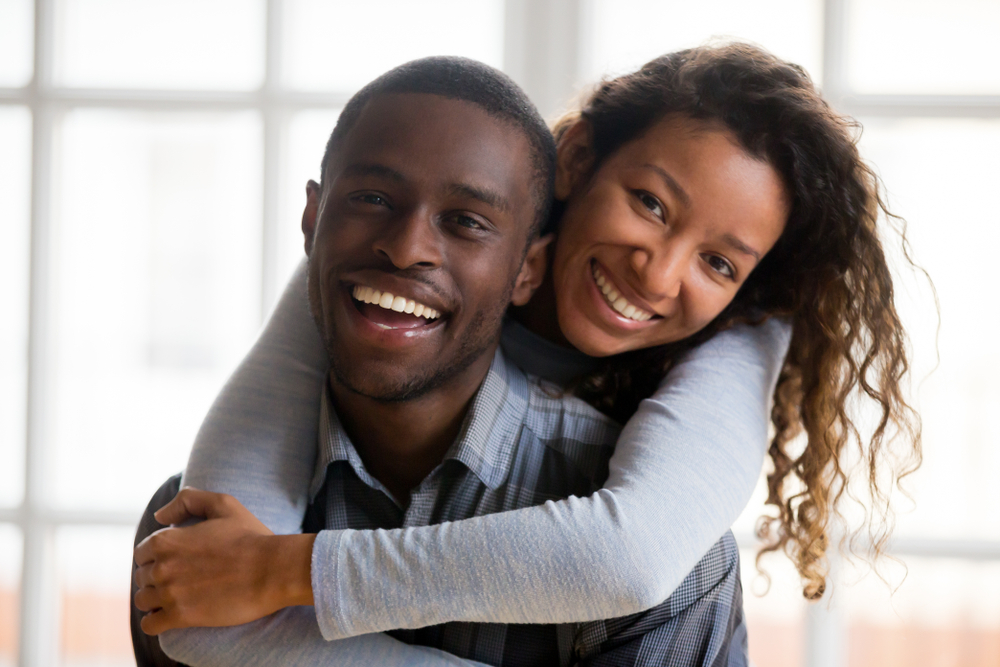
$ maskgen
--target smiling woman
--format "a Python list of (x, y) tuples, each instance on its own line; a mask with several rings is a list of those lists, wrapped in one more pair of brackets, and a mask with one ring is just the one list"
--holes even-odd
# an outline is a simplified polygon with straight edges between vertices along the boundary
[[(578, 622), (647, 610), (665, 600), (718, 532), (712, 532), (760, 466), (743, 436), (748, 427), (756, 434), (784, 349), (784, 324), (773, 321), (755, 330), (737, 325), (787, 317), (792, 321), (792, 342), (774, 395), (771, 500), (779, 509), (771, 549), (784, 548), (798, 569), (807, 598), (822, 597), (827, 581), (825, 551), (839, 496), (830, 488), (847, 482), (843, 457), (856, 446), (869, 476), (876, 516), (886, 516), (886, 478), (892, 483), (919, 459), (919, 434), (898, 385), (906, 365), (903, 333), (891, 301), (892, 285), (876, 225), (882, 207), (876, 178), (859, 157), (848, 121), (830, 110), (802, 70), (749, 45), (733, 44), (674, 52), (599, 87), (580, 113), (558, 125), (557, 194), (565, 200), (553, 219), (559, 228), (550, 282), (511, 318), (504, 340), (530, 340), (523, 367), (546, 373), (548, 358), (575, 354), (576, 391), (627, 424), (604, 488), (590, 496), (489, 518), (392, 531), (324, 530), (314, 539), (312, 572), (317, 619), (326, 639), (448, 622)], [(375, 96), (349, 115), (352, 100), (330, 140), (323, 187), (311, 182), (304, 224), (310, 256), (310, 298), (327, 341), (333, 389), (342, 384), (356, 390), (337, 397), (345, 406), (401, 380), (414, 367), (433, 368), (436, 361), (409, 353), (407, 369), (392, 368), (387, 353), (414, 348), (455, 361), (455, 341), (434, 341), (441, 333), (460, 332), (476, 345), (469, 317), (477, 302), (465, 293), (494, 292), (499, 277), (462, 269), (461, 258), (506, 229), (505, 217), (464, 202), (457, 207), (488, 224), (451, 229), (448, 202), (461, 178), (451, 168), (463, 163), (476, 190), (490, 184), (489, 173), (461, 143), (427, 143), (426, 126), (442, 136), (459, 137), (439, 122), (461, 105), (448, 99), (392, 105)], [(414, 342), (403, 333), (371, 325), (378, 312), (350, 297), (358, 286), (397, 296), (427, 303), (443, 314)], [(855, 426), (844, 405), (859, 384), (884, 419), (874, 432), (851, 441)], [(195, 449), (187, 478), (220, 487), (205, 470), (228, 458)], [(404, 499), (431, 463), (430, 457), (396, 479), (393, 497)], [(496, 141), (496, 125), (478, 128), (502, 165), (512, 146)], [(378, 155), (354, 170), (351, 145), (361, 136)], [(888, 426), (913, 437), (900, 441), (903, 459), (884, 461), (891, 439)], [(403, 144), (415, 149), (417, 172), (391, 156)], [(351, 263), (372, 252), (396, 276)], [(325, 225), (336, 228), (326, 242), (336, 262), (315, 257)], [(559, 346), (573, 334), (604, 361)], [(476, 586), (456, 583), (452, 575), (465, 571), (475, 562)], [(398, 462), (384, 459), (373, 475), (391, 479)], [(607, 345), (607, 332), (635, 340), (635, 348)], [(389, 117), (409, 132), (395, 136), (378, 122)], [(433, 289), (415, 292), (413, 270), (418, 269)], [(327, 366), (315, 364), (316, 388), (323, 385)], [(239, 491), (261, 511), (261, 496)], [(315, 461), (304, 450), (285, 460)], [(801, 494), (784, 484), (790, 477), (803, 485)], [(803, 452), (790, 443), (804, 429)], [(721, 449), (701, 432), (720, 433)], [(453, 286), (459, 275), (481, 285)], [(346, 432), (360, 432), (364, 424), (344, 423)], [(666, 433), (683, 434), (678, 442), (662, 442)], [(435, 443), (439, 463), (446, 443)], [(413, 418), (440, 417), (426, 410)], [(409, 122), (404, 106), (420, 119)]]
[(727, 306), (751, 272), (782, 234), (788, 214), (788, 196), (780, 174), (767, 162), (746, 154), (733, 133), (722, 125), (669, 116), (655, 124), (638, 140), (626, 144), (595, 169), (588, 121), (578, 121), (563, 132), (560, 143), (560, 170), (555, 196), (568, 202), (560, 221), (560, 241), (556, 246), (552, 271), (560, 328), (568, 343), (589, 355), (602, 357), (680, 340), (704, 328)]

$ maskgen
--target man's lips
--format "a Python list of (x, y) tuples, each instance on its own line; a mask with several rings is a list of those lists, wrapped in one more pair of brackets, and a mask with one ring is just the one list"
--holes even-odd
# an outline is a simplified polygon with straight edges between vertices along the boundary
[(364, 303), (377, 305), (381, 308), (399, 313), (411, 314), (415, 317), (422, 317), (428, 320), (438, 319), (442, 314), (435, 309), (414, 300), (370, 287), (356, 284), (352, 290), (352, 297), (356, 300)]
[(441, 317), (441, 312), (415, 300), (363, 285), (356, 285), (351, 289), (355, 305), (364, 317), (383, 330), (410, 329), (424, 326)]

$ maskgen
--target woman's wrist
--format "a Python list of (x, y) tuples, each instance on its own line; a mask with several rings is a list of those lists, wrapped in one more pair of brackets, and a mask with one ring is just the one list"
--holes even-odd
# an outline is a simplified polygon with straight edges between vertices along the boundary
[(312, 550), (316, 534), (295, 534), (293, 535), (280, 535), (271, 537), (267, 558), (268, 583), (265, 594), (275, 611), (290, 606), (304, 605), (309, 606), (314, 604), (311, 577)]

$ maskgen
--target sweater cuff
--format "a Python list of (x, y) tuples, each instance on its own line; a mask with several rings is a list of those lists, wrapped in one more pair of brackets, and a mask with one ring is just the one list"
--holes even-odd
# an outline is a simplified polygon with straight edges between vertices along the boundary
[(311, 566), (311, 578), (316, 618), (322, 635), (327, 642), (351, 636), (350, 627), (342, 608), (339, 581), (339, 573), (342, 556), (342, 547), (346, 533), (355, 532), (351, 530), (323, 530), (318, 533), (313, 547)]

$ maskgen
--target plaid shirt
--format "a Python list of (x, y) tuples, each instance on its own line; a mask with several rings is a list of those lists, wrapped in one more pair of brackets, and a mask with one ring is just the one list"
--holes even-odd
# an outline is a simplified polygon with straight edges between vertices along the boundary
[[(306, 518), (306, 529), (386, 529), (428, 525), (521, 508), (573, 496), (584, 497), (601, 488), (608, 475), (608, 464), (620, 427), (583, 402), (527, 377), (498, 351), (488, 373), (472, 403), (458, 438), (439, 466), (412, 492), (408, 507), (401, 507), (385, 487), (368, 473), (325, 395), (321, 410), (319, 459), (314, 487), (320, 487)], [(711, 549), (667, 600), (644, 613), (589, 623), (554, 625), (451, 623), (413, 630), (396, 630), (389, 634), (405, 642), (442, 649), (461, 657), (500, 666), (605, 665), (736, 666), (748, 663), (737, 545), (730, 532)]]

